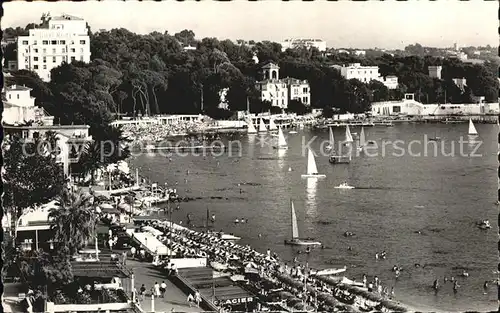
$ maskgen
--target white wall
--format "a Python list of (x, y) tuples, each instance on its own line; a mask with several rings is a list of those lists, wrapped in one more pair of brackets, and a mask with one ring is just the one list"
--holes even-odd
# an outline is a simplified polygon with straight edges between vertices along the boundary
[[(71, 62), (73, 59), (77, 61), (90, 62), (90, 41), (85, 21), (81, 20), (69, 20), (63, 21), (51, 20), (49, 23), (49, 29), (31, 29), (28, 36), (19, 36), (17, 43), (17, 65), (18, 69), (26, 69), (36, 72), (43, 81), (50, 81), (50, 71), (64, 62)], [(58, 30), (55, 26), (60, 27)]]

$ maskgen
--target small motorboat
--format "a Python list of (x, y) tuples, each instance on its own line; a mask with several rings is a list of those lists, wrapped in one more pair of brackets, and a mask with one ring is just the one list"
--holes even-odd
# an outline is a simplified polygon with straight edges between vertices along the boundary
[(241, 239), (241, 237), (236, 236), (232, 234), (228, 234), (223, 233), (219, 234), (220, 239), (225, 240), (232, 241), (232, 240), (236, 241)]
[(489, 220), (484, 220), (476, 223), (479, 228), (484, 229), (490, 229), (491, 227)]
[(314, 271), (316, 270), (311, 270), (311, 275), (319, 276), (323, 276), (336, 275), (344, 272), (348, 269), (347, 268), (345, 265), (344, 267), (339, 269), (333, 268), (326, 269), (320, 270)]
[(296, 134), (299, 132), (295, 131), (290, 131), (289, 134)]
[(464, 270), (461, 274), (460, 276), (465, 277), (469, 277), (469, 273), (468, 272)]
[(336, 189), (354, 189), (355, 187), (348, 185), (347, 182), (345, 182), (341, 184), (338, 186), (333, 187)]

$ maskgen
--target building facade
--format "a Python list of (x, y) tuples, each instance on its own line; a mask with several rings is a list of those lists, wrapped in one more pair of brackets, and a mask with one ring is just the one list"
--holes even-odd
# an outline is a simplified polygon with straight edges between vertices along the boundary
[(60, 152), (55, 161), (62, 164), (65, 176), (70, 174), (70, 164), (77, 162), (81, 152), (81, 148), (93, 139), (89, 134), (89, 125), (53, 125), (54, 116), (49, 116), (43, 109), (35, 106), (35, 98), (30, 95), (31, 89), (23, 86), (12, 85), (4, 88), (2, 97), (4, 108), (2, 125), (7, 139), (11, 135), (18, 136), (26, 140), (33, 140), (35, 136), (42, 135), (50, 131), (55, 132), (58, 139), (58, 146)]
[(333, 65), (333, 67), (340, 71), (341, 75), (348, 80), (353, 79), (357, 79), (364, 83), (368, 83), (373, 80), (380, 81), (379, 66), (363, 66), (359, 63), (352, 63), (347, 65)]
[(348, 80), (352, 79), (356, 79), (362, 82), (367, 84), (374, 80), (382, 83), (389, 89), (396, 89), (398, 86), (398, 77), (394, 76), (386, 76), (385, 78), (380, 76), (379, 70), (379, 66), (363, 66), (359, 63), (353, 63), (346, 65), (333, 65), (332, 67), (337, 69), (344, 78)]
[(282, 51), (286, 51), (284, 50), (289, 49), (304, 48), (302, 47), (309, 48), (313, 47), (316, 48), (322, 52), (326, 51), (327, 47), (326, 42), (320, 39), (295, 39), (291, 38), (293, 39), (286, 39), (281, 43), (282, 47)]
[(389, 89), (395, 89), (397, 88), (399, 84), (398, 82), (398, 78), (397, 76), (393, 76), (389, 75), (391, 76), (386, 76), (383, 80), (383, 84)]
[(371, 111), (372, 116), (396, 116), (400, 115), (407, 116), (432, 116), (467, 115), (499, 114), (499, 103), (483, 103), (485, 102), (462, 104), (453, 104), (449, 103), (445, 104), (422, 104), (414, 99), (414, 94), (405, 94), (405, 98), (399, 101), (372, 102)]
[(441, 79), (442, 66), (429, 66), (428, 69), (429, 73), (429, 77)]
[(23, 86), (13, 85), (4, 88), (2, 96), (4, 108), (2, 121), (4, 125), (14, 125), (23, 124), (28, 122), (32, 122), (40, 124), (49, 125), (53, 124), (53, 116), (48, 116), (42, 108), (35, 106), (35, 98), (30, 95), (31, 88)]
[(307, 80), (301, 80), (293, 78), (284, 78), (283, 80), (286, 84), (288, 88), (288, 100), (299, 100), (303, 105), (309, 106), (311, 103), (310, 87)]
[(263, 80), (256, 82), (256, 87), (260, 93), (260, 99), (263, 101), (267, 101), (271, 102), (271, 105), (282, 108), (282, 109), (286, 109), (288, 105), (288, 91), (287, 84), (283, 81), (279, 79), (279, 66), (273, 63), (268, 63), (262, 67)]
[(54, 68), (59, 66), (64, 62), (81, 61), (86, 63), (90, 62), (90, 40), (88, 34), (89, 30), (85, 21), (80, 18), (67, 15), (54, 17), (46, 16), (43, 21), (41, 28), (33, 29), (29, 29), (29, 36), (19, 36), (17, 42), (17, 67), (19, 70), (24, 69), (36, 72), (43, 81), (50, 81), (50, 71)]

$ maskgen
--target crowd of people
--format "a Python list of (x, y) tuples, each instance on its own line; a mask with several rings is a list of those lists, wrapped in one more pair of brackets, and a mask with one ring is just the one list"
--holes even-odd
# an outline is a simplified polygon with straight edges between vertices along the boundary
[(145, 142), (156, 142), (161, 141), (168, 137), (175, 136), (182, 136), (194, 133), (200, 133), (209, 128), (215, 125), (213, 121), (207, 120), (200, 121), (177, 121), (171, 124), (141, 124), (137, 125), (133, 124), (126, 124), (122, 126), (123, 134), (134, 143)]
[[(256, 251), (249, 246), (244, 246), (220, 238), (219, 233), (210, 231), (200, 232), (193, 230), (165, 221), (149, 220), (142, 223), (153, 228), (160, 233), (157, 237), (168, 248), (172, 251), (172, 256), (189, 258), (206, 257), (213, 269), (236, 275), (245, 275), (250, 289), (256, 290), (260, 297), (271, 306), (279, 305), (283, 309), (298, 308), (306, 310), (324, 309), (355, 311), (364, 308), (381, 309), (383, 300), (388, 307), (391, 294), (382, 288), (379, 280), (375, 276), (373, 282), (367, 283), (366, 275), (363, 279), (364, 287), (358, 286), (356, 290), (349, 288), (345, 282), (330, 279), (325, 280), (321, 277), (310, 274), (315, 271), (306, 264), (300, 264), (296, 259), (290, 263), (280, 260), (279, 256), (269, 250), (264, 254)], [(172, 265), (166, 256), (163, 260), (156, 260), (155, 264), (172, 273)], [(372, 301), (364, 301), (362, 297), (371, 294)], [(355, 293), (363, 289), (366, 294)], [(400, 311), (404, 311), (402, 307), (398, 307)], [(177, 273), (174, 268), (173, 273)], [(252, 275), (256, 279), (251, 279)]]

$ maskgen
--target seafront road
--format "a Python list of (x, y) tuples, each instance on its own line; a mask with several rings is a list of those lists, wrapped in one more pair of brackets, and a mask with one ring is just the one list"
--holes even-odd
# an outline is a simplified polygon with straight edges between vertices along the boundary
[(140, 306), (144, 312), (151, 312), (151, 298), (150, 291), (156, 281), (160, 284), (165, 281), (167, 288), (164, 298), (154, 298), (154, 312), (172, 312), (172, 308), (176, 312), (203, 312), (203, 309), (195, 307), (190, 307), (187, 302), (187, 295), (171, 282), (167, 279), (166, 275), (161, 272), (150, 263), (136, 261), (128, 259), (126, 265), (131, 270), (133, 270), (135, 279), (135, 287), (138, 292), (143, 283), (145, 285), (147, 294), (144, 301), (140, 301)]

